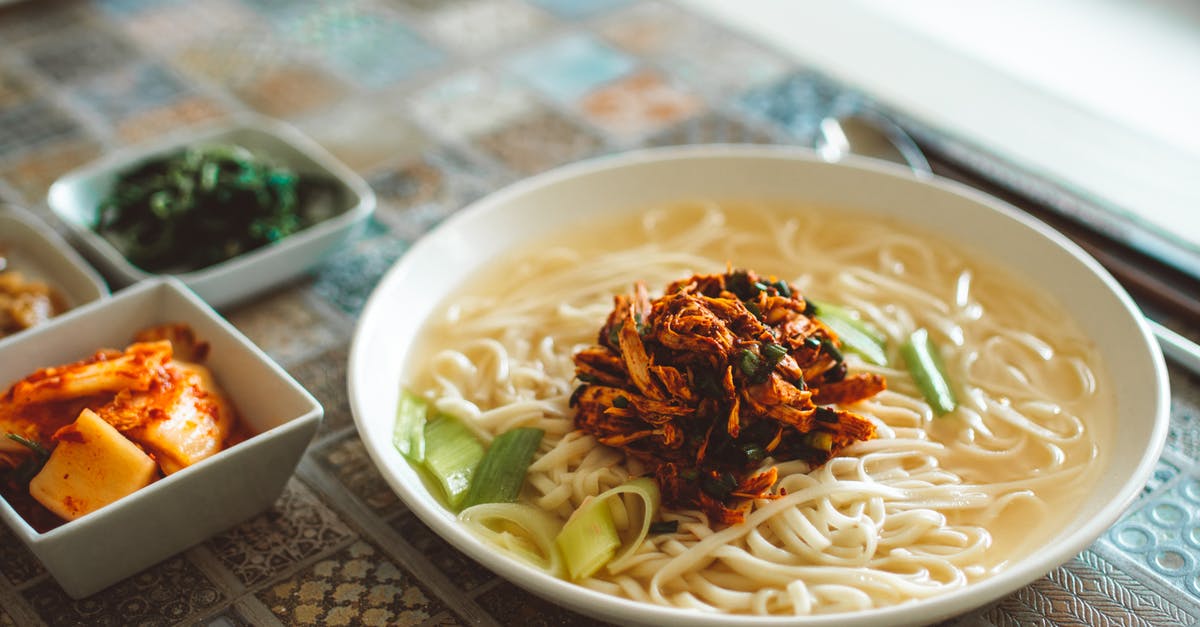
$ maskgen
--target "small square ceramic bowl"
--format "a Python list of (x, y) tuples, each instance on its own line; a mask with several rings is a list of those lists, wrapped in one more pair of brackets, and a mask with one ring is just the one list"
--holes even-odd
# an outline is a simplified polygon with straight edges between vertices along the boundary
[(266, 509), (278, 498), (320, 424), (324, 410), (311, 394), (178, 280), (168, 277), (145, 281), (105, 299), (71, 311), (25, 333), (0, 348), (0, 390), (40, 368), (68, 363), (90, 356), (101, 348), (125, 348), (139, 329), (168, 322), (184, 322), (211, 345), (206, 364), (252, 436), (204, 460), (169, 475), (106, 506), (40, 534), (7, 502), (0, 499), (0, 516), (37, 557), (71, 597), (80, 598), (95, 593)]
[(376, 206), (375, 194), (364, 180), (322, 147), (292, 127), (276, 120), (254, 116), (241, 116), (231, 124), (166, 137), (155, 143), (114, 152), (59, 179), (50, 188), (47, 200), (51, 209), (70, 229), (83, 251), (118, 287), (131, 284), (154, 275), (132, 264), (117, 248), (94, 230), (98, 206), (108, 195), (121, 174), (146, 161), (198, 145), (237, 144), (270, 161), (304, 175), (322, 176), (334, 182), (330, 217), (268, 245), (201, 269), (177, 274), (179, 279), (213, 307), (223, 307), (304, 273), (361, 229)]
[[(105, 297), (110, 292), (103, 279), (55, 232), (34, 215), (13, 205), (0, 205), (0, 258), (5, 259), (0, 270), (19, 272), (25, 280), (44, 282), (61, 298), (62, 304), (67, 310)], [(7, 343), (24, 331), (0, 337), (0, 345)]]

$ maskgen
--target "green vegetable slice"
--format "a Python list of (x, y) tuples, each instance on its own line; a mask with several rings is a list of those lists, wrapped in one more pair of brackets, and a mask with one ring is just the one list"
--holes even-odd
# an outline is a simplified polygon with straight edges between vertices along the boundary
[(423, 465), (442, 487), (448, 505), (456, 511), (460, 508), (468, 492), (472, 477), (484, 455), (484, 448), (472, 432), (455, 417), (445, 414), (437, 414), (433, 419), (427, 422), (424, 428), (425, 454)]
[(539, 508), (517, 503), (486, 503), (465, 508), (459, 515), (459, 519), (473, 532), (492, 545), (502, 549), (556, 577), (562, 577), (563, 559), (554, 539), (559, 535), (562, 527), (556, 518)]
[[(657, 484), (649, 477), (642, 477), (627, 482), (586, 500), (570, 517), (554, 541), (562, 552), (568, 574), (574, 579), (582, 579), (590, 576), (606, 564), (610, 573), (616, 574), (623, 570), (647, 536), (653, 519), (657, 514), (661, 501), (661, 495)], [(624, 543), (625, 549), (617, 556), (617, 550), (623, 543), (615, 524), (609, 499), (625, 493), (632, 493), (643, 501), (640, 526), (630, 522), (629, 530), (637, 529), (637, 535)]]
[(497, 436), (485, 454), (474, 474), (463, 504), (464, 508), (484, 503), (515, 502), (526, 477), (528, 468), (544, 434), (542, 429), (526, 427), (509, 430)]
[(843, 347), (860, 355), (869, 363), (879, 366), (887, 366), (888, 362), (884, 346), (872, 336), (862, 332), (859, 327), (842, 318), (826, 315), (820, 315), (816, 317), (836, 333)]
[(881, 332), (870, 324), (863, 320), (856, 314), (850, 310), (838, 305), (822, 301), (809, 300), (808, 302), (811, 307), (809, 313), (816, 316), (824, 321), (828, 319), (839, 319), (854, 327), (863, 334), (869, 337), (876, 343), (882, 345), (886, 344), (887, 337)]
[(937, 415), (943, 415), (954, 410), (957, 405), (957, 399), (951, 386), (941, 357), (931, 340), (927, 330), (922, 328), (913, 332), (901, 349), (901, 353), (909, 370), (926, 400)]
[(392, 439), (394, 447), (407, 459), (413, 463), (422, 463), (425, 458), (425, 442), (424, 431), (427, 420), (428, 408), (428, 401), (406, 390), (402, 390), (398, 401)]
[(868, 362), (880, 366), (888, 365), (886, 353), (886, 336), (846, 308), (828, 302), (808, 300), (809, 313), (817, 318), (836, 333), (843, 347), (860, 355)]

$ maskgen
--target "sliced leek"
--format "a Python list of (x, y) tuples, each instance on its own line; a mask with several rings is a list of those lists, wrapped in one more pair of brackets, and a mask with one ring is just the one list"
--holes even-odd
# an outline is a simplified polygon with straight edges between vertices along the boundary
[[(571, 516), (556, 539), (556, 544), (562, 552), (568, 573), (574, 579), (588, 578), (607, 563), (609, 572), (615, 574), (627, 567), (633, 556), (644, 541), (659, 510), (661, 495), (657, 484), (650, 478), (642, 477), (625, 483), (586, 500)], [(636, 535), (622, 542), (613, 518), (613, 505), (609, 500), (627, 492), (641, 498), (640, 526), (624, 515), (629, 530), (637, 530)], [(624, 548), (618, 556), (617, 551), (623, 544)]]
[(589, 496), (567, 521), (555, 539), (555, 543), (562, 554), (568, 574), (573, 579), (582, 579), (592, 575), (612, 559), (621, 543), (609, 506), (605, 500)]
[(453, 509), (458, 510), (464, 501), (476, 469), (484, 455), (484, 448), (469, 428), (454, 417), (446, 414), (438, 414), (424, 426), (425, 455), (423, 465), (442, 487), (447, 504)]
[(420, 463), (424, 461), (425, 455), (425, 446), (424, 429), (426, 424), (428, 411), (428, 401), (406, 390), (402, 390), (398, 401), (392, 439), (394, 447), (407, 459), (413, 463)]
[(543, 429), (524, 427), (509, 430), (496, 437), (488, 449), (474, 474), (462, 507), (468, 507), (484, 503), (515, 502), (526, 477), (528, 468), (544, 434)]
[(528, 505), (513, 503), (487, 503), (463, 509), (458, 519), (483, 540), (506, 551), (555, 577), (562, 577), (563, 559), (554, 540), (561, 530), (561, 525), (555, 517), (541, 509)]

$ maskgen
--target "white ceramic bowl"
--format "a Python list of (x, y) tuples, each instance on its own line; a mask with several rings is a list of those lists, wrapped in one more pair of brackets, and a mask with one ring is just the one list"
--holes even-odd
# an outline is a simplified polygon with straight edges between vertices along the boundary
[[(63, 299), (68, 309), (108, 296), (109, 290), (104, 281), (61, 237), (31, 213), (12, 205), (0, 206), (0, 255), (7, 258), (7, 270), (20, 272), (27, 280), (43, 281), (52, 287)], [(21, 334), (17, 333), (0, 338), (0, 346)]]
[(235, 143), (301, 174), (325, 176), (333, 181), (337, 190), (333, 216), (276, 242), (202, 269), (179, 274), (178, 278), (214, 307), (223, 307), (301, 274), (320, 261), (323, 256), (351, 238), (375, 209), (375, 194), (363, 179), (313, 141), (289, 125), (267, 118), (244, 115), (231, 124), (168, 136), (148, 145), (117, 151), (60, 178), (49, 189), (47, 201), (51, 209), (68, 226), (84, 252), (117, 286), (129, 285), (153, 275), (131, 264), (113, 245), (93, 230), (97, 207), (108, 194), (121, 173), (149, 159), (199, 144)]
[[(1134, 303), (1102, 268), (1063, 236), (993, 198), (951, 182), (916, 179), (905, 170), (861, 159), (830, 165), (799, 149), (713, 146), (641, 151), (568, 166), (517, 184), (485, 198), (451, 218), (413, 247), (385, 276), (363, 311), (352, 347), (349, 366), (349, 392), (357, 427), (375, 464), (407, 506), (443, 538), (495, 572), (556, 603), (621, 624), (756, 625), (903, 625), (935, 622), (993, 601), (1031, 582), (1078, 554), (1112, 525), (1146, 482), (1164, 443), (1168, 421), (1168, 392), (1163, 359)], [(455, 516), (440, 505), (390, 443), (401, 375), (423, 322), (449, 293), (498, 255), (563, 228), (656, 205), (691, 199), (790, 201), (889, 216), (957, 241), (1052, 293), (1071, 295), (1063, 302), (1085, 332), (1098, 343), (1105, 363), (1120, 368), (1116, 393), (1118, 417), (1112, 452), (1097, 481), (1103, 488), (1087, 496), (1070, 522), (1043, 546), (991, 578), (933, 598), (865, 612), (806, 617), (760, 617), (717, 615), (648, 605), (604, 595), (552, 577), (492, 549), (457, 523)]]
[(199, 542), (269, 507), (278, 497), (318, 427), (324, 412), (318, 402), (265, 354), (176, 279), (150, 279), (108, 298), (70, 311), (0, 347), (0, 390), (39, 368), (72, 362), (92, 355), (100, 348), (124, 348), (138, 329), (167, 322), (185, 322), (212, 347), (206, 363), (251, 432), (256, 435), (209, 458), (173, 474), (96, 511), (44, 533), (37, 532), (6, 502), (0, 499), (0, 518), (6, 522), (72, 598), (87, 596)]

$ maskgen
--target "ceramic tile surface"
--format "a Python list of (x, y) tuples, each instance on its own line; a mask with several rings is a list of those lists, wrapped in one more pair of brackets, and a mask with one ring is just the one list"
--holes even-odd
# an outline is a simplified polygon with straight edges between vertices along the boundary
[[(381, 275), (423, 235), (473, 201), (514, 181), (578, 159), (644, 146), (720, 143), (812, 144), (819, 120), (835, 108), (859, 106), (870, 100), (811, 68), (664, 0), (68, 0), (0, 6), (0, 198), (47, 216), (45, 189), (62, 173), (115, 149), (240, 113), (256, 112), (287, 119), (365, 177), (379, 197), (376, 214), (363, 231), (307, 275), (223, 310), (223, 315), (307, 388), (325, 406), (326, 418), (296, 475), (267, 510), (88, 599), (71, 600), (8, 529), (0, 530), (0, 625), (569, 625), (597, 623), (500, 579), (437, 536), (403, 505), (374, 465), (355, 430), (346, 387), (348, 348), (357, 317)], [(1172, 420), (1167, 449), (1130, 511), (1086, 551), (1031, 585), (944, 625), (1189, 625), (1200, 617), (1200, 380), (1171, 366)], [(1172, 326), (1193, 337), (1200, 335), (1194, 321), (1171, 320)]]

